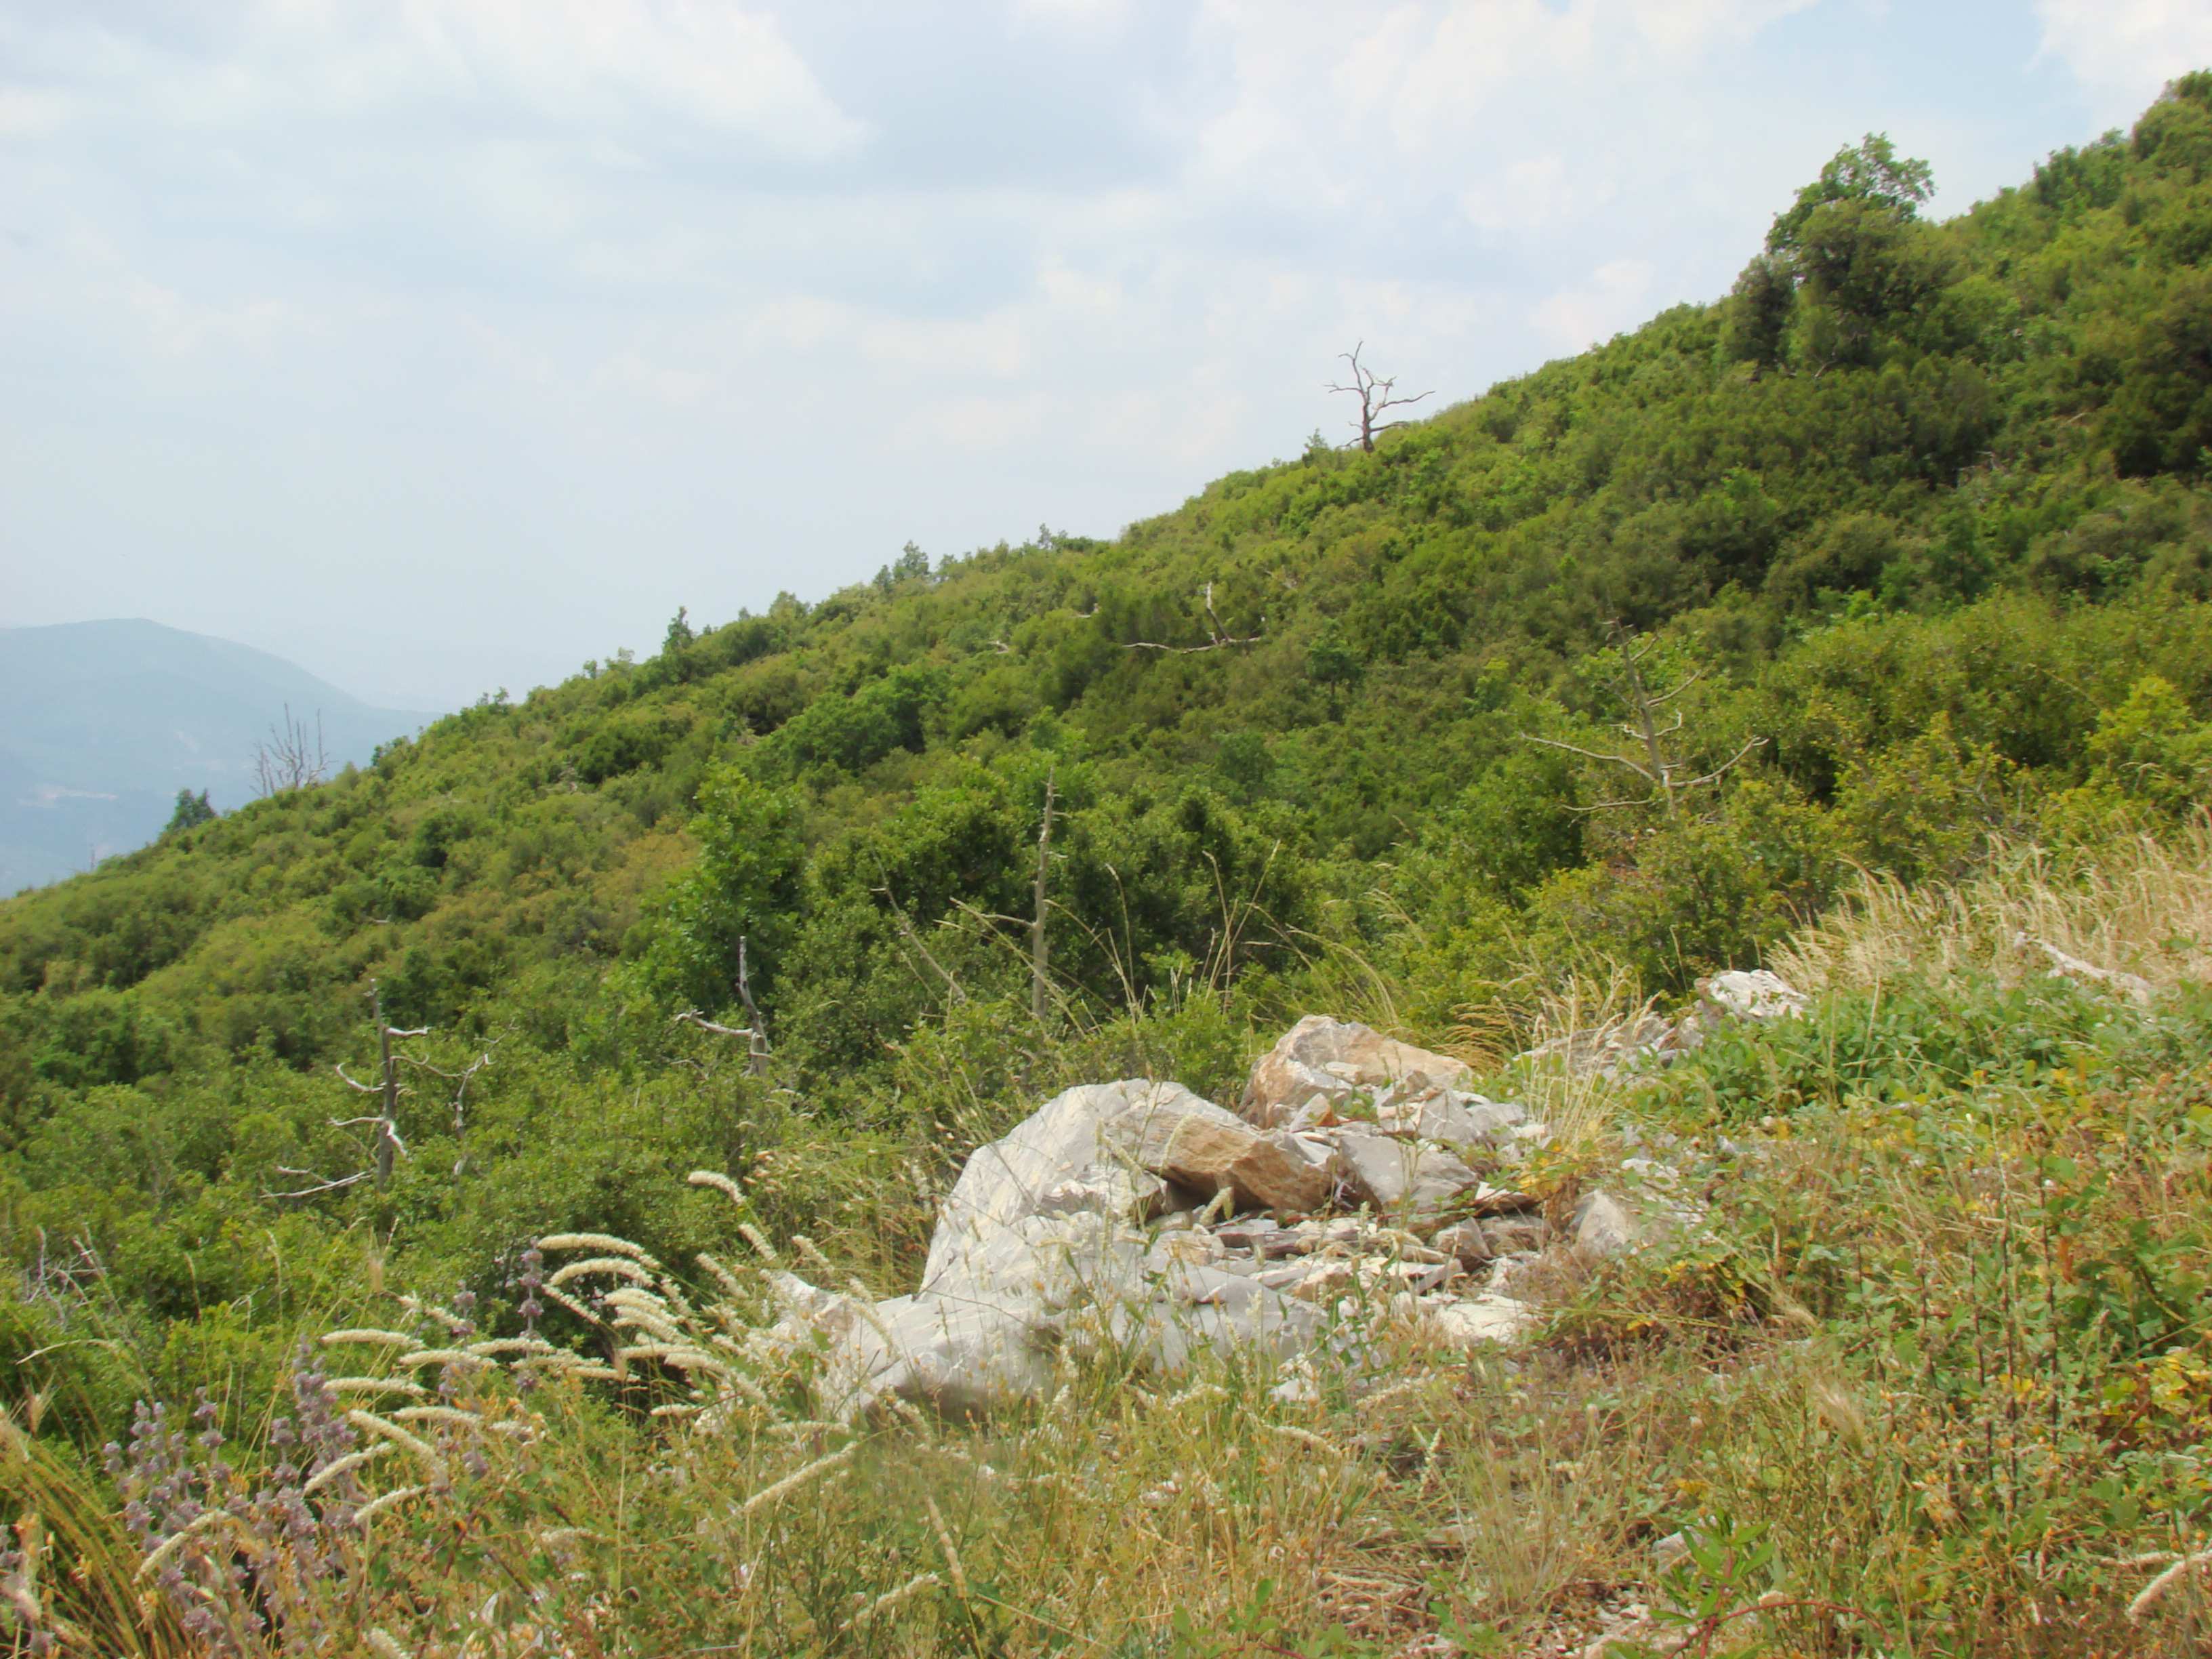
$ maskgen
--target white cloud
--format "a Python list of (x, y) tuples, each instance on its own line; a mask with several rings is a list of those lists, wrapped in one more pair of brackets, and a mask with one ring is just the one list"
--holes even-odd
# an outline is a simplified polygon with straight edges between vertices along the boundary
[(275, 294), (232, 295), (218, 298), (195, 295), (137, 267), (121, 247), (95, 228), (80, 222), (69, 227), (59, 238), (62, 266), (75, 303), (108, 320), (112, 331), (106, 343), (129, 350), (142, 348), (161, 359), (184, 359), (204, 354), (234, 359), (240, 354), (261, 356), (319, 331), (316, 321), (301, 305)]
[(1681, 53), (1698, 51), (1717, 39), (1743, 39), (1789, 15), (1808, 9), (1815, 0), (1635, 0), (1626, 8), (1626, 18), (1649, 44), (1666, 52)]
[(1009, 12), (1017, 23), (1029, 23), (1088, 33), (1109, 31), (1122, 27), (1128, 19), (1129, 0), (1011, 0)]
[[(558, 112), (588, 111), (611, 91), (641, 108), (678, 111), (706, 124), (740, 130), (809, 155), (835, 155), (859, 143), (865, 128), (835, 106), (773, 17), (711, 0), (469, 0), (460, 4), (412, 0), (399, 10), (404, 34), (422, 60), (446, 59), (456, 67), (505, 77)], [(368, 11), (379, 15), (385, 7), (372, 0)]]
[(677, 119), (743, 135), (773, 151), (817, 161), (850, 152), (865, 139), (867, 128), (832, 100), (773, 15), (713, 0), (274, 0), (236, 15), (219, 58), (198, 58), (100, 29), (69, 38), (56, 54), (113, 97), (149, 101), (171, 118), (188, 125), (236, 128), (275, 118), (360, 118), (446, 102), (491, 122), (519, 111), (570, 123)]
[(590, 193), (583, 182), (591, 173), (577, 166), (575, 158), (551, 147), (510, 141), (494, 141), (479, 144), (459, 156), (458, 170), (474, 204), (501, 228), (533, 238), (557, 239), (581, 227), (590, 216)]
[(974, 395), (936, 399), (920, 404), (897, 420), (894, 440), (905, 448), (947, 448), (971, 452), (1002, 450), (1041, 430), (1054, 407), (1054, 400), (1042, 392), (1014, 396)]
[(1459, 196), (1460, 205), (1472, 223), (1490, 231), (1529, 235), (1598, 204), (1612, 192), (1608, 185), (1601, 193), (1578, 189), (1571, 183), (1565, 157), (1555, 153), (1505, 161)]
[(0, 87), (0, 137), (27, 137), (41, 136), (57, 130), (70, 113), (70, 101), (64, 96), (51, 90), (16, 87)]
[(1531, 320), (1550, 342), (1570, 354), (1601, 342), (1643, 320), (1655, 270), (1648, 262), (1633, 258), (1612, 260), (1594, 271), (1586, 285), (1548, 296), (1532, 310)]
[(684, 368), (651, 361), (634, 351), (626, 350), (617, 353), (607, 363), (606, 380), (614, 389), (638, 393), (653, 401), (678, 409), (692, 409), (708, 399), (718, 385), (717, 377), (697, 368)]
[(2118, 122), (2131, 118), (2153, 99), (2166, 82), (2190, 70), (2212, 66), (2212, 8), (2201, 0), (2038, 0), (2036, 10), (2042, 25), (2040, 52), (2062, 62), (2096, 99), (2106, 119)]
[(1209, 0), (1202, 26), (1225, 41), (1235, 59), (1239, 98), (1220, 123), (1224, 131), (1249, 135), (1264, 132), (1317, 149), (1316, 139), (1352, 130), (1384, 128), (1404, 151), (1486, 125), (1493, 100), (1587, 94), (1601, 86), (1659, 82), (1679, 75), (1687, 61), (1716, 45), (1744, 40), (1815, 0), (1459, 0), (1455, 3), (1399, 3), (1359, 27), (1358, 12), (1334, 4), (1287, 8), (1252, 0)]

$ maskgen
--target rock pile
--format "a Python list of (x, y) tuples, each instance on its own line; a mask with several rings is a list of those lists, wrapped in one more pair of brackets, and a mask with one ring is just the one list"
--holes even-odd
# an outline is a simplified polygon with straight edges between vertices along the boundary
[(1698, 1005), (1674, 1020), (1646, 1012), (1623, 1021), (1570, 1034), (1539, 1046), (1528, 1058), (1559, 1060), (1577, 1075), (1622, 1076), (1640, 1067), (1668, 1065), (1702, 1046), (1711, 1030), (1729, 1023), (1802, 1018), (1810, 1000), (1770, 970), (1730, 970), (1698, 981)]
[[(1236, 1113), (1172, 1083), (1136, 1079), (1069, 1089), (970, 1158), (941, 1211), (919, 1288), (877, 1303), (819, 1289), (788, 1273), (773, 1279), (785, 1315), (769, 1339), (783, 1348), (818, 1347), (821, 1408), (848, 1419), (892, 1398), (963, 1416), (1044, 1392), (1059, 1355), (1117, 1352), (1160, 1370), (1178, 1370), (1200, 1346), (1247, 1346), (1286, 1360), (1327, 1346), (1352, 1354), (1379, 1319), (1457, 1345), (1512, 1340), (1534, 1317), (1511, 1288), (1516, 1274), (1548, 1248), (1609, 1255), (1692, 1213), (1668, 1194), (1665, 1170), (1628, 1170), (1620, 1192), (1591, 1191), (1555, 1227), (1516, 1176), (1550, 1134), (1522, 1106), (1477, 1095), (1464, 1063), (1389, 1039), (1365, 1026), (1315, 1016), (1302, 1020), (1255, 1065)], [(1778, 982), (1741, 988), (1745, 1018), (1794, 1012), (1802, 1003)]]

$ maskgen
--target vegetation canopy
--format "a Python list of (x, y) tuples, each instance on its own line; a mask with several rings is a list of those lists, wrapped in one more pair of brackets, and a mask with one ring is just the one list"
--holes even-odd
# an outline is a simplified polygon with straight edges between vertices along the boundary
[[(258, 1628), (142, 1625), (137, 1651), (346, 1651), (271, 1632), (391, 1626), (399, 1651), (450, 1652), (498, 1583), (555, 1586), (534, 1618), (574, 1653), (667, 1652), (744, 1627), (763, 1651), (1395, 1652), (1425, 1632), (1497, 1652), (1588, 1613), (1590, 1583), (1634, 1583), (1650, 1539), (1682, 1530), (1690, 1554), (1670, 1592), (1705, 1652), (2185, 1652), (2212, 1627), (2188, 1570), (2133, 1616), (2147, 1577), (2205, 1547), (2208, 1370), (2204, 912), (2174, 899), (2151, 936), (2075, 942), (2118, 971), (2133, 950), (2172, 963), (2148, 1012), (2029, 975), (2013, 941), (1941, 921), (2031, 888), (2089, 915), (2119, 877), (2194, 893), (2212, 765), (2212, 71), (2179, 80), (2132, 129), (2051, 156), (2023, 186), (1931, 223), (1929, 170), (1876, 135), (1845, 149), (1785, 209), (1731, 293), (1390, 430), (1391, 381), (1365, 375), (1356, 441), (1231, 476), (1110, 541), (1051, 532), (934, 562), (911, 544), (871, 582), (709, 626), (678, 614), (659, 653), (461, 711), (327, 779), (306, 762), (227, 815), (187, 790), (158, 842), (0, 908), (0, 1240), (15, 1273), (0, 1314), (15, 1488), (47, 1518), (9, 1557), (88, 1632), (137, 1559), (112, 1520), (137, 1480), (294, 1522), (151, 1425), (108, 1474), (98, 1449), (132, 1440), (134, 1401), (192, 1400), (241, 1472), (290, 1464), (282, 1435), (343, 1438), (302, 1336), (401, 1320), (585, 1357), (534, 1398), (501, 1368), (427, 1359), (402, 1434), (484, 1436), (389, 1555), (306, 1529), (260, 1563)], [(538, 1256), (549, 1236), (611, 1239), (706, 1333), (726, 1290), (702, 1263), (794, 1244), (879, 1295), (910, 1289), (939, 1199), (967, 1153), (1069, 1083), (1154, 1075), (1233, 1103), (1252, 1054), (1306, 1012), (1358, 1018), (1493, 1068), (1560, 1011), (1684, 998), (1710, 972), (1772, 961), (1822, 1000), (1784, 1038), (1716, 1045), (1650, 1089), (1598, 1091), (1585, 1146), (1656, 1124), (1717, 1159), (1753, 1132), (1781, 1148), (1732, 1183), (1710, 1248), (1572, 1285), (1530, 1370), (1441, 1366), (1389, 1408), (1287, 1413), (1249, 1376), (1172, 1397), (1118, 1375), (1070, 1383), (1121, 1449), (1095, 1503), (1151, 1522), (1194, 1612), (1180, 1628), (1139, 1593), (1131, 1534), (1050, 1494), (1097, 1474), (1063, 1419), (1025, 1424), (1009, 1445), (863, 1437), (773, 1536), (730, 1508), (848, 1445), (785, 1407), (703, 1454), (651, 1378), (597, 1370), (604, 1336)], [(1954, 965), (1863, 975), (1875, 915)], [(672, 1484), (641, 1475), (695, 1454), (722, 1462)]]

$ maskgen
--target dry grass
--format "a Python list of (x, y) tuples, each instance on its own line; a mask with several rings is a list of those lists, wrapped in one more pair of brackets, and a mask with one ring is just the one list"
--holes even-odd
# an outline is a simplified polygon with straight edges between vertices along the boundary
[(2212, 817), (2201, 812), (2167, 842), (2144, 836), (2086, 853), (2057, 854), (2033, 846), (2000, 847), (1984, 873), (1961, 886), (1909, 889), (1889, 877), (1868, 874), (1837, 912), (1771, 952), (1770, 966), (1808, 994), (1874, 988), (1909, 975), (1938, 980), (1989, 975), (2007, 984), (2051, 970), (2045, 943), (2107, 972), (2136, 975), (2158, 988), (2212, 978)]
[[(1440, 1632), (1493, 1628), (1502, 1656), (1573, 1652), (1625, 1604), (1695, 1593), (1710, 1605), (1695, 1652), (2174, 1655), (2198, 1652), (2212, 1626), (2201, 1447), (2212, 1431), (2212, 1344), (2188, 1303), (2212, 1213), (2212, 1143), (2202, 1059), (2150, 1079), (2083, 1061), (1966, 1092), (1921, 1088), (1780, 1124), (1753, 1158), (1684, 1141), (1668, 1154), (1713, 1206), (1707, 1228), (1594, 1274), (1569, 1261), (1528, 1278), (1557, 1304), (1547, 1338), (1522, 1353), (1450, 1352), (1393, 1325), (1386, 1305), (1360, 1310), (1359, 1364), (1321, 1363), (1310, 1398), (1278, 1397), (1279, 1372), (1219, 1354), (1176, 1378), (1147, 1374), (1111, 1355), (1063, 1363), (1052, 1398), (969, 1426), (901, 1410), (856, 1426), (813, 1421), (805, 1358), (756, 1340), (774, 1304), (763, 1259), (715, 1263), (708, 1292), (601, 1235), (558, 1240), (582, 1261), (562, 1278), (591, 1307), (598, 1360), (497, 1353), (449, 1370), (447, 1324), (418, 1315), (420, 1352), (354, 1341), (348, 1365), (448, 1380), (447, 1403), (406, 1419), (441, 1460), (442, 1487), (395, 1451), (362, 1491), (407, 1489), (360, 1537), (334, 1537), (333, 1623), (422, 1659), (556, 1653), (594, 1659), (712, 1650), (872, 1655), (1109, 1653), (1170, 1659), (1435, 1654)], [(2204, 975), (2212, 927), (2212, 825), (2201, 819), (2171, 846), (2126, 842), (2092, 861), (2014, 849), (1960, 890), (1910, 894), (1878, 881), (1775, 957), (1776, 970), (1814, 992), (2044, 973), (2047, 958), (2021, 935), (2163, 987)], [(944, 1171), (916, 1148), (826, 1214), (759, 1206), (768, 1182), (820, 1186), (806, 1166), (714, 1184), (768, 1220), (778, 1249), (820, 1265), (798, 1221), (849, 1272), (897, 1279)], [(70, 1542), (84, 1608), (129, 1607), (135, 1557), (87, 1482), (48, 1468), (19, 1495)], [(1514, 1079), (1555, 1129), (1561, 1179), (1596, 1165), (1652, 1096), (1558, 1066)], [(1617, 1029), (1650, 1012), (1632, 983), (1622, 978), (1539, 994), (1513, 1011), (1515, 1042)], [(957, 1076), (941, 1087), (943, 1154), (1002, 1130), (1012, 1103)], [(1681, 1584), (1661, 1583), (1651, 1544), (1683, 1525), (1732, 1543)], [(1345, 1011), (1393, 1025), (1388, 984), (1347, 957)], [(1457, 1046), (1492, 1056), (1504, 1047), (1487, 1024)], [(2168, 1315), (2171, 1331), (2131, 1346), (2124, 1334)]]

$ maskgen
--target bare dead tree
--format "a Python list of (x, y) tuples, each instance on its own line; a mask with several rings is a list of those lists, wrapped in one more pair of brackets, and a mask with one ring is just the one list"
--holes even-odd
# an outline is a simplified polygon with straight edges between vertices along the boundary
[(1045, 1018), (1048, 986), (1047, 896), (1050, 840), (1056, 803), (1056, 763), (1048, 771), (1038, 843), (1037, 861), (1034, 888), (1034, 913), (1030, 926), (1031, 1009), (1033, 1022), (1042, 1024)]
[(463, 1146), (465, 1126), (465, 1094), (469, 1084), (477, 1072), (492, 1063), (489, 1048), (473, 1060), (457, 1070), (446, 1070), (415, 1056), (401, 1054), (398, 1057), (400, 1061), (453, 1085), (453, 1130), (458, 1153), (452, 1171), (457, 1177), (465, 1172), (467, 1161)]
[(747, 936), (740, 935), (738, 940), (738, 961), (735, 988), (750, 1020), (750, 1036), (749, 1042), (748, 1073), (757, 1076), (765, 1073), (769, 1054), (766, 1019), (755, 1000), (750, 987)]
[(697, 1008), (687, 1009), (672, 1017), (671, 1024), (688, 1024), (713, 1035), (743, 1040), (747, 1043), (747, 1072), (755, 1077), (765, 1073), (770, 1051), (765, 1034), (765, 1020), (755, 1001), (750, 988), (746, 938), (740, 935), (738, 969), (734, 986), (751, 1022), (748, 1027), (733, 1027), (708, 1019)]
[(75, 1316), (90, 1305), (94, 1291), (106, 1289), (106, 1270), (87, 1235), (81, 1232), (70, 1238), (66, 1254), (51, 1253), (46, 1230), (41, 1225), (37, 1230), (38, 1249), (35, 1261), (21, 1269), (19, 1281), (21, 1298), (27, 1303), (45, 1302), (52, 1309), (58, 1324), (67, 1329)]
[(1350, 353), (1340, 354), (1352, 367), (1352, 384), (1332, 383), (1324, 388), (1328, 392), (1355, 395), (1360, 401), (1360, 414), (1353, 424), (1359, 448), (1370, 453), (1375, 449), (1376, 438), (1382, 433), (1408, 424), (1404, 419), (1385, 421), (1382, 416), (1391, 409), (1415, 404), (1434, 394), (1432, 391), (1409, 397), (1395, 396), (1396, 377), (1378, 376), (1359, 361), (1364, 341), (1361, 341)]
[(272, 725), (269, 739), (257, 745), (255, 769), (258, 794), (265, 797), (289, 792), (319, 783), (326, 776), (329, 765), (319, 711), (316, 714), (312, 738), (304, 720), (295, 718), (287, 703), (281, 726)]
[[(951, 1001), (957, 1004), (966, 1003), (969, 1000), (967, 993), (952, 974), (931, 952), (906, 911), (900, 906), (890, 884), (887, 872), (881, 872), (885, 875), (884, 884), (875, 890), (885, 901), (902, 939), (914, 947), (923, 961), (943, 981)], [(916, 969), (917, 978), (923, 978)]]
[(1680, 812), (1681, 798), (1693, 789), (1716, 783), (1766, 742), (1764, 737), (1749, 738), (1729, 758), (1711, 770), (1689, 776), (1689, 763), (1668, 755), (1665, 741), (1684, 730), (1686, 717), (1679, 708), (1667, 708), (1703, 678), (1704, 670), (1694, 671), (1667, 688), (1656, 687), (1644, 671), (1657, 644), (1648, 638), (1640, 641), (1617, 625), (1615, 645), (1621, 667), (1610, 684), (1631, 716), (1616, 729), (1635, 747), (1626, 753), (1597, 750), (1522, 732), (1522, 740), (1565, 751), (1626, 770), (1646, 781), (1650, 792), (1640, 798), (1597, 802), (1582, 810), (1590, 811), (1661, 805), (1670, 819)]
[(1214, 584), (1208, 580), (1203, 591), (1203, 605), (1210, 637), (1206, 643), (1182, 646), (1144, 641), (1128, 642), (1127, 648), (1149, 650), (1177, 654), (1191, 654), (1227, 647), (1249, 645), (1259, 641), (1263, 636), (1259, 634), (1245, 636), (1232, 636), (1227, 634), (1215, 610), (1213, 599)]
[[(369, 1084), (353, 1078), (340, 1062), (333, 1065), (336, 1073), (352, 1091), (377, 1098), (380, 1109), (349, 1118), (329, 1120), (335, 1128), (367, 1127), (370, 1132), (368, 1162), (363, 1168), (340, 1176), (325, 1176), (307, 1170), (278, 1165), (276, 1173), (304, 1180), (308, 1184), (294, 1190), (265, 1194), (275, 1199), (300, 1199), (344, 1189), (371, 1179), (380, 1192), (388, 1186), (398, 1159), (407, 1152), (397, 1124), (399, 1100), (407, 1092), (399, 1081), (400, 1056), (393, 1049), (393, 1042), (427, 1036), (428, 1028), (399, 1029), (390, 1026), (381, 1010), (380, 993), (372, 981), (371, 1000), (379, 1048), (379, 1079)], [(472, 1066), (464, 1076), (472, 1075), (477, 1067)]]

